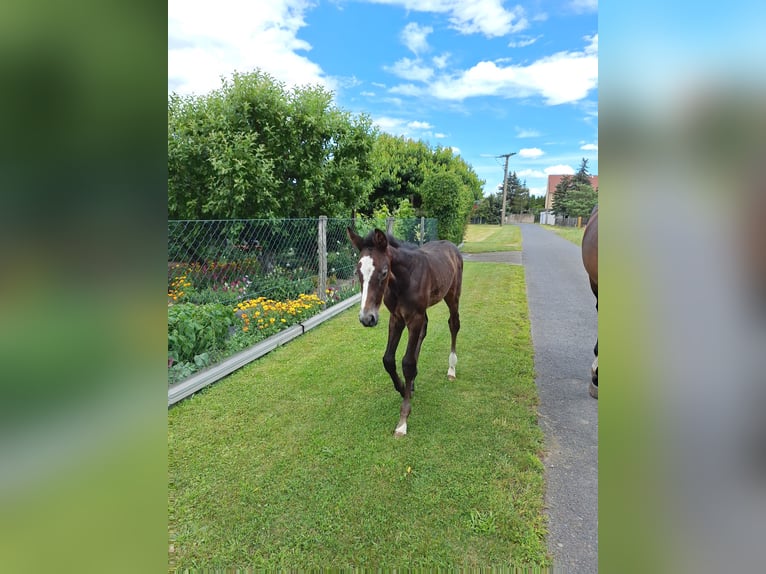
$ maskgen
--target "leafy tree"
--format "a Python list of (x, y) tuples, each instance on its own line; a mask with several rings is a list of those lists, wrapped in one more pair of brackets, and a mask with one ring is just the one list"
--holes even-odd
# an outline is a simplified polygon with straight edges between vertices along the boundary
[[(508, 204), (507, 208), (510, 213), (523, 213), (528, 211), (529, 207), (529, 189), (525, 182), (518, 181), (518, 177), (515, 177), (514, 186), (514, 194), (512, 199)], [(516, 176), (515, 171), (512, 175)]]
[(247, 74), (234, 74), (230, 80), (223, 80), (221, 88), (202, 96), (179, 96), (171, 93), (168, 104), (168, 217), (187, 219), (243, 218), (341, 216), (364, 204), (370, 191), (371, 155), (376, 133), (368, 116), (354, 116), (335, 107), (332, 102), (332, 93), (320, 87), (306, 86), (290, 90), (267, 74), (257, 71)]
[(578, 170), (572, 178), (572, 186), (583, 185), (591, 185), (591, 176), (589, 172), (587, 167), (588, 161), (586, 158), (582, 158), (581, 164)]
[(553, 214), (576, 217), (580, 216), (587, 217), (598, 201), (597, 194), (591, 184), (591, 176), (588, 171), (587, 166), (588, 160), (583, 158), (579, 169), (573, 176), (564, 176), (556, 187), (552, 207)]
[(502, 205), (502, 193), (496, 193), (487, 197), (483, 197), (478, 203), (477, 207), (472, 212), (471, 217), (476, 219), (481, 218), (486, 224), (498, 224), (500, 220), (500, 216)]
[(529, 198), (529, 211), (536, 216), (542, 211), (544, 210), (545, 202), (545, 196), (539, 196), (531, 195)]
[(566, 216), (568, 215), (567, 206), (567, 196), (572, 184), (572, 176), (566, 175), (565, 174), (555, 188), (551, 210), (554, 214)]
[(483, 182), (463, 159), (454, 155), (451, 149), (438, 146), (432, 149), (427, 143), (402, 137), (396, 137), (386, 134), (380, 134), (376, 139), (373, 151), (373, 173), (372, 190), (366, 207), (362, 208), (362, 213), (369, 214), (384, 203), (393, 211), (403, 199), (407, 199), (418, 214), (424, 214), (424, 209), (421, 188), (428, 175), (437, 172), (449, 171), (457, 174), (465, 187), (476, 201), (481, 199)]
[(568, 191), (565, 204), (565, 208), (568, 215), (572, 217), (588, 217), (594, 207), (598, 202), (598, 197), (596, 192), (590, 184), (578, 184), (572, 189)]
[(408, 199), (414, 208), (420, 208), (422, 201), (419, 190), (424, 180), (432, 152), (425, 143), (401, 137), (396, 137), (382, 132), (375, 140), (372, 153), (372, 189), (368, 200), (361, 210), (364, 214), (369, 214), (384, 204), (393, 210), (402, 199)]
[(438, 236), (442, 239), (447, 239), (457, 244), (461, 242), (464, 235), (468, 217), (472, 206), (473, 198), (471, 191), (464, 185), (459, 175), (451, 171), (439, 171), (428, 174), (421, 188), (421, 192), (423, 199), (423, 206), (427, 216), (438, 218)]

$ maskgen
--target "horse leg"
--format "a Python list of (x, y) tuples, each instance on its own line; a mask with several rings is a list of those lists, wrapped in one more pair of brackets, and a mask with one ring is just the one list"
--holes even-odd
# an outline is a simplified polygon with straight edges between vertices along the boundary
[(384, 367), (392, 379), (395, 388), (403, 398), (405, 393), (404, 384), (397, 373), (395, 356), (405, 324), (403, 319), (391, 313), (389, 323), (389, 333), (387, 347), (383, 357), (383, 361)]
[(450, 316), (448, 322), (451, 334), (451, 351), (449, 357), (448, 380), (453, 381), (456, 379), (456, 373), (455, 368), (457, 363), (456, 346), (456, 340), (458, 332), (460, 328), (460, 320), (458, 306), (459, 301), (457, 296), (453, 298), (445, 299), (450, 312)]
[[(419, 335), (415, 351), (415, 358), (416, 364), (419, 357), (421, 347), (422, 343), (426, 336), (427, 332), (428, 318), (427, 313), (424, 313), (424, 322)], [(414, 374), (413, 376), (411, 385), (411, 394), (414, 394)]]
[(411, 405), (410, 403), (414, 384), (414, 380), (417, 374), (417, 362), (420, 348), (425, 335), (427, 320), (425, 314), (421, 317), (417, 317), (411, 320), (408, 326), (408, 340), (407, 349), (402, 361), (402, 365), (405, 381), (403, 399), (400, 411), (400, 418), (394, 433), (396, 437), (401, 437), (406, 435), (407, 431), (407, 420), (411, 410)]
[(591, 383), (589, 390), (590, 395), (594, 398), (598, 398), (598, 340), (597, 340), (594, 348), (594, 352), (595, 358), (592, 364), (591, 371), (592, 378)]
[[(591, 384), (589, 387), (589, 394), (594, 398), (598, 398), (598, 338), (594, 347), (594, 352), (595, 358), (592, 364), (591, 371)], [(598, 300), (597, 298), (596, 308), (598, 311)], [(596, 288), (596, 294), (597, 292), (597, 286)]]

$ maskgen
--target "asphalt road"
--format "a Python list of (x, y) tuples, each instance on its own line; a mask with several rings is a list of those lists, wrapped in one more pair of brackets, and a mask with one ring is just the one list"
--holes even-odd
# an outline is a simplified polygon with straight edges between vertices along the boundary
[(545, 435), (546, 503), (549, 520), (548, 547), (554, 559), (554, 572), (591, 574), (597, 572), (598, 436), (598, 401), (589, 396), (588, 389), (594, 344), (597, 336), (597, 317), (595, 302), (582, 261), (580, 247), (535, 224), (521, 224), (523, 252), (522, 259), (525, 271), (535, 359), (536, 379), (540, 400), (540, 423)]

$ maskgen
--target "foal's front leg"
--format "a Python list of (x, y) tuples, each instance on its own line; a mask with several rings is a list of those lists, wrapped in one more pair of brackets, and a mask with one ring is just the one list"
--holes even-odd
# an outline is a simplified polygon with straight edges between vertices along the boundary
[(397, 372), (396, 365), (396, 351), (402, 335), (405, 324), (404, 320), (400, 317), (395, 316), (392, 312), (389, 322), (389, 334), (387, 347), (383, 357), (383, 361), (384, 367), (390, 376), (394, 384), (395, 389), (404, 397), (405, 392), (404, 385)]
[(400, 411), (400, 418), (394, 433), (396, 437), (401, 437), (406, 435), (407, 431), (407, 420), (411, 410), (411, 399), (414, 380), (417, 374), (417, 362), (420, 349), (425, 333), (427, 319), (424, 317), (411, 320), (408, 326), (408, 340), (407, 349), (402, 361), (402, 365), (405, 381), (403, 399)]

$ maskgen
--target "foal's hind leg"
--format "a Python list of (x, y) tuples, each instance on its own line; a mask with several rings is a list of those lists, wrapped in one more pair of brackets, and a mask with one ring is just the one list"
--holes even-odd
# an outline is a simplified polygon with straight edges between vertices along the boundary
[(459, 295), (453, 297), (445, 298), (447, 304), (450, 312), (450, 316), (448, 321), (451, 334), (451, 351), (449, 357), (448, 380), (453, 381), (456, 379), (456, 372), (455, 370), (457, 362), (456, 347), (456, 340), (458, 332), (460, 328), (459, 308)]

